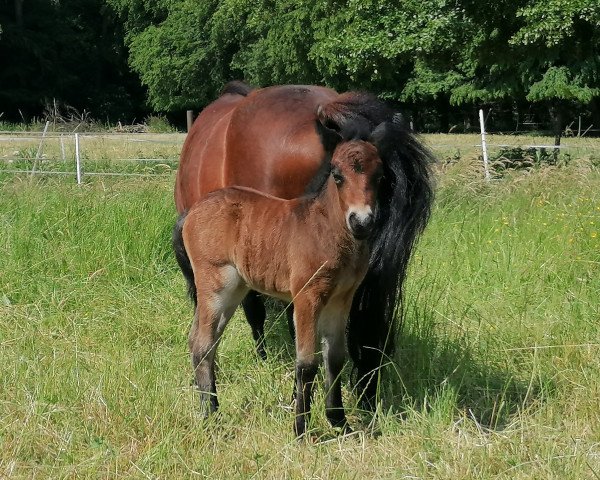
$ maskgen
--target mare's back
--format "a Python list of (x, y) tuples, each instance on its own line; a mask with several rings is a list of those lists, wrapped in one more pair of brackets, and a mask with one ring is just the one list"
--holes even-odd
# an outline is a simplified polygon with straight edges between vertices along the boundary
[(227, 146), (224, 181), (226, 185), (242, 185), (252, 187), (275, 196), (288, 199), (300, 196), (318, 169), (325, 155), (324, 149), (315, 127), (316, 111), (319, 104), (330, 101), (339, 95), (333, 90), (316, 86), (297, 86), (290, 85), (265, 88), (254, 91), (245, 98), (232, 113), (227, 134)]
[(316, 86), (278, 86), (253, 91), (246, 96), (228, 93), (206, 107), (195, 122), (184, 143), (174, 191), (178, 212), (191, 208), (196, 201), (212, 191), (234, 185), (242, 185), (283, 198), (295, 198), (300, 196), (318, 169), (325, 155), (324, 149), (315, 127), (317, 105), (336, 99), (338, 95), (334, 90)]
[(236, 94), (227, 94), (220, 97), (202, 111), (194, 123), (185, 140), (180, 157), (180, 162), (177, 173), (174, 195), (177, 209), (179, 213), (191, 208), (194, 203), (208, 193), (224, 186), (223, 177), (223, 164), (226, 154), (225, 136), (231, 115), (237, 104), (246, 97)]

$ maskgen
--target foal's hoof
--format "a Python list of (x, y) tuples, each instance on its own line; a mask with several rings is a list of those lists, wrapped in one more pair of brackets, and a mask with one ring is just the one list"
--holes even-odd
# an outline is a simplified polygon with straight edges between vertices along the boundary
[(209, 418), (215, 414), (217, 412), (215, 412), (209, 408), (202, 408), (202, 407), (197, 411), (197, 415), (199, 419), (205, 420)]
[(344, 436), (347, 435), (354, 433), (353, 429), (350, 426), (345, 419), (343, 421), (333, 422), (331, 422), (332, 424), (333, 431), (338, 435)]
[(338, 415), (339, 412), (334, 412), (328, 415), (327, 415), (329, 422), (333, 429), (337, 434), (346, 435), (353, 433), (352, 429), (349, 425), (347, 419), (345, 415)]
[(199, 410), (198, 415), (203, 418), (209, 418), (209, 417), (217, 414), (219, 405), (215, 396), (210, 398), (201, 400), (199, 406)]

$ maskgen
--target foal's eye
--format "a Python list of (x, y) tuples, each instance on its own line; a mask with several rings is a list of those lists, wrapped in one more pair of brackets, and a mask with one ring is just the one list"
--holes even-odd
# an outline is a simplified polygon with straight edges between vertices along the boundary
[(337, 185), (341, 185), (343, 183), (344, 179), (344, 178), (341, 174), (337, 173), (333, 173), (333, 177), (334, 181)]

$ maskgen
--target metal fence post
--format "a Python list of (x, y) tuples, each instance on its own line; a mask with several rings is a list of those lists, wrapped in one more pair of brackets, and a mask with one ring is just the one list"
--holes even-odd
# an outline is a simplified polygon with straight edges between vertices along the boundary
[(481, 142), (483, 156), (484, 172), (486, 181), (490, 181), (490, 175), (488, 161), (488, 155), (486, 141), (485, 122), (484, 118), (483, 109), (479, 109), (479, 118), (480, 122), (481, 134), (482, 144)]
[(41, 157), (42, 149), (44, 140), (46, 136), (46, 134), (50, 124), (50, 121), (46, 121), (45, 127), (42, 134), (34, 162), (30, 175), (32, 176), (34, 175), (37, 168), (38, 163)]
[(82, 174), (81, 169), (80, 153), (79, 134), (75, 132), (75, 147), (76, 167), (76, 171), (77, 185), (81, 185)]
[(60, 138), (61, 156), (61, 157), (63, 161), (64, 162), (66, 158), (65, 154), (64, 137), (61, 133)]

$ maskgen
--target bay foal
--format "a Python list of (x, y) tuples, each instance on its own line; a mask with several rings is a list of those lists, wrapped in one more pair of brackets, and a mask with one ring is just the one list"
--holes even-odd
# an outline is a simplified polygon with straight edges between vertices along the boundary
[(233, 313), (249, 291), (254, 290), (293, 303), (296, 334), (296, 407), (295, 432), (299, 437), (305, 433), (310, 410), (312, 387), (317, 370), (320, 339), (325, 367), (326, 415), (332, 425), (350, 431), (342, 404), (340, 374), (345, 358), (345, 329), (354, 294), (364, 277), (369, 263), (369, 238), (375, 225), (377, 190), (383, 171), (378, 151), (373, 144), (360, 139), (338, 144), (311, 193), (297, 199), (285, 200), (242, 187), (231, 187), (213, 192), (196, 203), (177, 222), (173, 238), (176, 255), (197, 306), (189, 337), (189, 346), (203, 413), (210, 413), (218, 408), (215, 380), (215, 356), (220, 337)]

